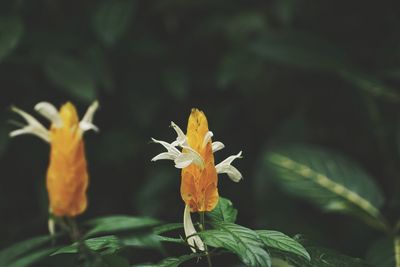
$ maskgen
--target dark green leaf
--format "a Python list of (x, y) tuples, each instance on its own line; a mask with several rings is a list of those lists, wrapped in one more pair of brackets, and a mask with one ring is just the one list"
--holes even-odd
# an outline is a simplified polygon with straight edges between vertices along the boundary
[(0, 18), (0, 62), (8, 55), (12, 52), (12, 51), (18, 44), (21, 37), (23, 33), (23, 25), (21, 20), (17, 17), (4, 17), (4, 16)]
[(109, 1), (105, 0), (100, 3), (95, 12), (93, 18), (93, 24), (94, 30), (100, 40), (105, 44), (110, 46), (115, 44), (122, 36), (127, 30), (132, 19), (134, 8), (134, 1), (123, 0), (117, 1)]
[(130, 266), (128, 260), (126, 260), (126, 259), (116, 255), (104, 255), (102, 258), (103, 264), (104, 262), (105, 267), (128, 267)]
[(87, 237), (105, 233), (111, 233), (122, 231), (134, 230), (141, 229), (158, 225), (160, 222), (155, 219), (147, 217), (136, 217), (120, 215), (113, 216), (109, 216), (95, 219), (86, 223), (92, 227), (86, 235)]
[(220, 197), (217, 205), (211, 212), (207, 212), (206, 215), (213, 221), (223, 221), (233, 223), (236, 221), (237, 213), (238, 213), (237, 209), (234, 208), (232, 202), (228, 199), (221, 197)]
[(25, 267), (32, 266), (32, 264), (38, 262), (53, 253), (56, 248), (45, 248), (27, 254), (22, 256), (22, 257), (15, 259), (15, 261), (11, 262), (7, 265), (5, 266), (10, 267)]
[(285, 255), (283, 258), (284, 260), (293, 265), (288, 265), (296, 267), (298, 266), (305, 267), (363, 267), (371, 267), (373, 266), (364, 261), (360, 259), (347, 256), (328, 249), (316, 247), (306, 247), (308, 252), (309, 252), (311, 257), (311, 261), (306, 260), (302, 258), (294, 256)]
[(91, 73), (88, 69), (87, 66), (75, 58), (63, 55), (54, 55), (48, 57), (45, 63), (44, 70), (46, 74), (49, 79), (58, 89), (62, 90), (69, 95), (78, 99), (86, 103), (88, 103), (96, 99), (97, 93), (94, 80)]
[(316, 204), (326, 211), (336, 211), (349, 213), (360, 217), (370, 224), (380, 228), (386, 228), (379, 209), (383, 203), (383, 196), (380, 190), (372, 178), (358, 165), (349, 159), (338, 154), (314, 147), (300, 146), (292, 146), (284, 148), (270, 151), (265, 155), (265, 162), (270, 170), (273, 171), (272, 177), (278, 182), (291, 194), (302, 197)]
[(131, 267), (178, 267), (180, 264), (198, 257), (205, 256), (201, 254), (189, 254), (191, 255), (186, 255), (178, 257), (171, 257), (167, 258), (156, 264), (142, 264), (134, 265)]
[(374, 243), (368, 250), (366, 258), (368, 261), (376, 266), (383, 267), (396, 267), (400, 266), (400, 259), (396, 262), (395, 250), (397, 249), (398, 253), (400, 252), (400, 242), (398, 239), (397, 244), (393, 238), (383, 238)]
[(277, 231), (267, 230), (258, 230), (254, 232), (256, 232), (259, 236), (265, 246), (269, 247), (285, 252), (296, 254), (310, 261), (310, 255), (302, 245), (293, 239), (282, 233)]
[(184, 228), (182, 223), (169, 223), (171, 224), (166, 224), (158, 226), (154, 228), (154, 233), (159, 234), (160, 234), (171, 231)]
[[(102, 252), (105, 254), (113, 253), (120, 249), (123, 245), (122, 243), (116, 236), (110, 235), (111, 236), (106, 236), (93, 238), (85, 240), (84, 243), (90, 250), (95, 251)], [(74, 243), (73, 244), (59, 249), (51, 255), (76, 253), (80, 250), (80, 245), (82, 244)]]
[(269, 255), (264, 248), (264, 245), (257, 233), (250, 229), (236, 224), (224, 222), (216, 222), (212, 224), (216, 229), (199, 232), (199, 234), (207, 245), (218, 248), (223, 248), (238, 255), (243, 263), (249, 266), (259, 267), (266, 266), (270, 267), (271, 263)]
[(51, 240), (52, 240), (52, 237), (48, 235), (44, 236), (41, 236), (26, 240), (13, 245), (1, 251), (0, 252), (0, 266), (7, 266), (13, 262), (15, 260), (19, 259), (21, 260), (24, 256), (26, 254), (32, 251), (41, 247), (47, 243)]

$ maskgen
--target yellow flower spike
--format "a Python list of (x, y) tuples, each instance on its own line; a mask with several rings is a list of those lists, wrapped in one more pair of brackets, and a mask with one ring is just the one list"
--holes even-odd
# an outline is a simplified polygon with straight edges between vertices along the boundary
[(35, 119), (30, 115), (23, 111), (17, 108), (12, 109), (22, 116), (28, 123), (25, 127), (16, 130), (10, 133), (11, 137), (23, 134), (32, 134), (36, 135), (49, 143), (51, 147), (49, 164), (46, 181), (49, 198), (51, 213), (59, 217), (74, 217), (84, 212), (87, 206), (87, 199), (86, 195), (89, 179), (85, 154), (83, 138), (83, 132), (91, 129), (98, 130), (96, 126), (92, 124), (93, 116), (98, 107), (98, 103), (96, 100), (89, 108), (82, 120), (80, 122), (78, 116), (75, 106), (69, 102), (63, 105), (58, 112), (52, 104), (45, 102), (41, 102), (35, 106), (35, 110), (51, 121), (50, 131), (46, 129)]
[(152, 138), (153, 141), (162, 145), (167, 151), (159, 154), (152, 159), (152, 161), (163, 160), (173, 160), (176, 168), (182, 169), (181, 174), (181, 197), (185, 203), (184, 220), (184, 226), (185, 234), (188, 238), (188, 243), (194, 252), (196, 247), (199, 251), (204, 251), (205, 247), (199, 236), (196, 236), (196, 231), (194, 226), (190, 217), (190, 212), (203, 212), (212, 211), (218, 203), (219, 196), (218, 191), (218, 174), (226, 173), (230, 179), (236, 182), (240, 181), (242, 177), (241, 173), (234, 167), (230, 164), (237, 158), (241, 158), (241, 152), (228, 158), (216, 165), (214, 161), (214, 153), (224, 148), (224, 144), (220, 142), (212, 142), (213, 133), (209, 131), (207, 119), (204, 113), (197, 109), (192, 109), (188, 122), (187, 131), (186, 136), (183, 132), (173, 121), (171, 125), (177, 134), (176, 140), (170, 143)]

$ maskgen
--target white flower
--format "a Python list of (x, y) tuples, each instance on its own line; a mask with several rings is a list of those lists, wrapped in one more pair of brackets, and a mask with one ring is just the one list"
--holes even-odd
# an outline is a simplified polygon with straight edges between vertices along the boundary
[(239, 182), (242, 178), (242, 174), (233, 166), (231, 164), (235, 159), (243, 157), (241, 156), (243, 151), (241, 151), (236, 155), (234, 155), (229, 157), (220, 163), (215, 166), (217, 171), (217, 173), (226, 173), (232, 181), (237, 182)]
[[(21, 128), (10, 132), (10, 137), (13, 137), (24, 134), (32, 134), (37, 136), (43, 140), (47, 142), (51, 142), (51, 138), (49, 130), (47, 129), (38, 121), (32, 116), (24, 111), (16, 107), (12, 107), (12, 111), (17, 113), (24, 118), (27, 124)], [(39, 102), (34, 108), (37, 112), (46, 118), (50, 121), (53, 127), (60, 128), (63, 126), (63, 122), (61, 118), (58, 110), (51, 104), (47, 102)], [(81, 129), (82, 133), (89, 130), (93, 130), (98, 131), (98, 129), (92, 122), (94, 114), (99, 106), (98, 101), (94, 101), (88, 109), (83, 118), (79, 124), (79, 128)]]
[[(150, 161), (165, 160), (173, 160), (176, 168), (181, 169), (185, 168), (193, 163), (201, 167), (205, 166), (204, 165), (204, 161), (199, 153), (189, 146), (186, 136), (178, 125), (171, 121), (171, 126), (177, 134), (176, 140), (170, 143), (152, 138), (152, 141), (160, 144), (166, 148), (167, 152), (160, 153)], [(215, 166), (218, 174), (226, 173), (232, 181), (239, 182), (242, 178), (241, 173), (233, 166), (231, 164), (234, 159), (241, 158), (242, 150), (236, 155), (231, 156)], [(214, 141), (216, 142), (212, 142), (212, 152), (214, 153), (224, 148), (225, 147), (223, 143), (218, 141)], [(205, 134), (202, 144), (203, 147), (210, 141), (213, 136), (213, 132), (209, 131)], [(182, 148), (182, 153), (181, 151), (177, 148)]]
[(205, 247), (203, 242), (199, 236), (198, 237), (197, 232), (193, 224), (191, 219), (190, 208), (188, 205), (185, 205), (184, 215), (183, 220), (185, 236), (188, 237), (187, 241), (190, 246), (191, 250), (195, 253), (196, 251), (195, 247), (196, 248), (201, 251), (205, 251)]

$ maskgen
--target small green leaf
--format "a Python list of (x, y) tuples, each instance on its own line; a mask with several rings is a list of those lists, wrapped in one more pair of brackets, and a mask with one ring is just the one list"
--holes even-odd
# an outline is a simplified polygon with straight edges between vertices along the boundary
[[(93, 238), (83, 241), (84, 243), (90, 250), (105, 253), (103, 254), (108, 254), (113, 253), (119, 250), (123, 245), (122, 243), (116, 236), (110, 235), (111, 236), (106, 236)], [(60, 254), (69, 254), (78, 253), (80, 244), (79, 244), (75, 242), (76, 243), (74, 243), (70, 245), (59, 249), (52, 254), (52, 256)]]
[(28, 253), (43, 246), (51, 240), (52, 240), (52, 237), (48, 235), (44, 236), (41, 236), (26, 240), (13, 245), (1, 251), (0, 252), (0, 266), (8, 266), (15, 260), (20, 260)]
[(269, 230), (258, 230), (254, 232), (256, 232), (259, 236), (265, 246), (273, 248), (279, 250), (283, 252), (287, 252), (296, 254), (310, 261), (310, 255), (302, 245), (293, 239), (282, 233), (277, 231)]
[(180, 264), (193, 259), (196, 258), (204, 256), (205, 255), (199, 254), (195, 254), (194, 252), (194, 254), (179, 256), (181, 257), (171, 257), (167, 258), (156, 264), (142, 264), (134, 265), (131, 267), (178, 267)]
[(50, 81), (59, 89), (72, 96), (86, 103), (89, 103), (96, 99), (97, 93), (94, 79), (91, 73), (85, 64), (75, 58), (64, 55), (53, 55), (48, 57), (45, 63), (44, 68), (45, 73)]
[(232, 202), (228, 199), (221, 197), (220, 197), (217, 205), (211, 212), (207, 212), (206, 215), (213, 221), (223, 221), (233, 223), (235, 222), (237, 217), (238, 211), (233, 206)]
[(250, 229), (236, 224), (225, 222), (214, 222), (213, 225), (215, 229), (199, 232), (199, 234), (207, 245), (217, 248), (223, 248), (238, 255), (242, 262), (248, 266), (255, 267), (270, 267), (271, 263), (270, 256), (264, 248), (264, 245), (257, 233)]
[(122, 231), (134, 230), (141, 229), (158, 225), (160, 222), (155, 219), (147, 217), (135, 217), (120, 215), (113, 216), (109, 216), (95, 219), (86, 223), (90, 226), (94, 228), (90, 229), (86, 235), (88, 237), (100, 234)]
[(307, 199), (316, 204), (324, 210), (329, 211), (343, 212), (360, 217), (370, 224), (380, 229), (384, 229), (387, 227), (379, 209), (382, 205), (384, 201), (381, 191), (372, 178), (359, 165), (343, 156), (335, 153), (326, 151), (322, 149), (309, 146), (291, 146), (269, 151), (265, 156), (265, 162), (268, 168), (272, 173), (271, 177), (275, 179), (288, 193)]
[(100, 40), (106, 45), (111, 46), (115, 44), (122, 36), (127, 30), (132, 19), (134, 11), (134, 1), (124, 0), (115, 1), (103, 0), (98, 6), (94, 13), (93, 20), (93, 27), (95, 32)]
[(21, 20), (17, 17), (4, 17), (4, 16), (0, 18), (0, 62), (7, 56), (11, 53), (13, 49), (17, 46), (21, 37), (23, 33), (23, 24)]

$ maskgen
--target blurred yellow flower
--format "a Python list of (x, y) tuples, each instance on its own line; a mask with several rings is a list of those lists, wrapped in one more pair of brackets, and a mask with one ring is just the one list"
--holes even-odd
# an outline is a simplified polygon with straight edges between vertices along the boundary
[(218, 191), (218, 179), (217, 174), (226, 173), (233, 181), (237, 182), (242, 179), (241, 173), (234, 167), (231, 164), (234, 159), (241, 157), (241, 151), (236, 155), (231, 156), (217, 165), (214, 162), (214, 152), (221, 150), (225, 146), (220, 142), (212, 142), (213, 133), (209, 131), (207, 119), (204, 113), (197, 109), (192, 109), (188, 122), (187, 132), (186, 136), (181, 129), (172, 121), (171, 124), (178, 136), (174, 142), (170, 143), (154, 139), (151, 140), (162, 145), (168, 150), (165, 152), (161, 153), (153, 158), (152, 161), (164, 159), (173, 160), (177, 168), (182, 169), (181, 174), (181, 197), (185, 203), (184, 220), (185, 236), (191, 236), (187, 241), (192, 248), (196, 247), (200, 250), (204, 250), (204, 245), (200, 238), (194, 235), (196, 232), (190, 217), (190, 212), (201, 212), (212, 211), (218, 203), (219, 196)]
[(80, 122), (78, 116), (75, 106), (69, 102), (63, 105), (59, 111), (51, 104), (46, 102), (39, 103), (35, 106), (35, 110), (45, 117), (50, 120), (51, 124), (49, 131), (32, 116), (20, 109), (13, 107), (12, 110), (22, 116), (26, 120), (27, 125), (10, 133), (10, 137), (14, 137), (23, 134), (32, 134), (37, 136), (49, 143), (51, 147), (50, 158), (46, 181), (50, 205), (50, 212), (56, 216), (74, 217), (84, 212), (87, 206), (87, 199), (86, 195), (89, 179), (85, 155), (84, 144), (82, 137), (84, 132), (91, 129), (97, 131), (99, 130), (92, 122), (94, 114), (98, 107), (98, 103), (96, 100), (88, 109), (82, 120)]

